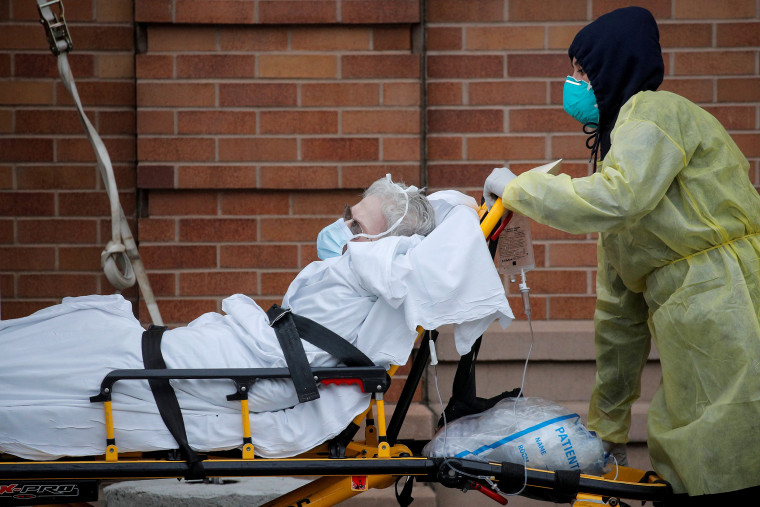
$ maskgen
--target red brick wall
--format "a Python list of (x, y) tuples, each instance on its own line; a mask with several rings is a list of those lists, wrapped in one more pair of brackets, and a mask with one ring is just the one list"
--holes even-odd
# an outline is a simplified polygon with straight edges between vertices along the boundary
[[(280, 299), (295, 273), (317, 257), (313, 238), (370, 182), (388, 172), (410, 183), (464, 190), (479, 198), (483, 180), (493, 167), (507, 163), (517, 172), (559, 157), (573, 175), (587, 174), (585, 137), (561, 108), (561, 84), (569, 69), (566, 48), (578, 29), (600, 14), (632, 2), (605, 0), (341, 0), (63, 0), (75, 47), (69, 58), (87, 111), (109, 148), (127, 216), (134, 218), (141, 251), (165, 322), (182, 324), (206, 311), (219, 311), (223, 297), (237, 291), (251, 295), (264, 307)], [(88, 145), (50, 54), (32, 1), (14, 0), (0, 2), (0, 306), (3, 318), (18, 317), (59, 301), (62, 296), (112, 292), (100, 269), (100, 253), (110, 234), (108, 203)], [(675, 91), (706, 107), (723, 122), (751, 163), (751, 178), (760, 186), (760, 7), (755, 0), (640, 0), (659, 19), (666, 66), (664, 89)], [(536, 225), (533, 229), (538, 266), (529, 276), (535, 319), (589, 319), (594, 298), (595, 237), (574, 236)], [(510, 299), (517, 314), (522, 313), (519, 298)], [(125, 294), (137, 301), (136, 289)], [(143, 306), (139, 317), (149, 320)]]

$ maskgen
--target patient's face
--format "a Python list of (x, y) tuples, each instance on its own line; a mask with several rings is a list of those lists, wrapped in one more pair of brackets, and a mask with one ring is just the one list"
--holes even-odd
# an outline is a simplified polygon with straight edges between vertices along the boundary
[[(359, 203), (350, 208), (350, 217), (346, 222), (347, 226), (355, 233), (360, 232), (370, 235), (380, 234), (388, 228), (381, 210), (381, 198), (375, 194), (362, 199)], [(370, 241), (366, 238), (355, 238), (355, 241)]]

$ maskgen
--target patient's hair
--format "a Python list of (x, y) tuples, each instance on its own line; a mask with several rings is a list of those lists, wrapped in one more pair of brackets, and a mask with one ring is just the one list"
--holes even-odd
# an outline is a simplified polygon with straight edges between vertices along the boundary
[[(416, 234), (426, 236), (435, 228), (435, 217), (434, 210), (425, 194), (425, 189), (408, 190), (407, 185), (390, 181), (384, 177), (374, 182), (364, 193), (363, 197), (375, 195), (381, 198), (382, 203), (381, 208), (387, 227), (392, 226), (404, 213), (406, 205), (405, 192), (409, 198), (409, 205), (407, 214), (397, 228), (390, 232), (389, 236), (409, 236)], [(399, 190), (400, 186), (404, 191)]]

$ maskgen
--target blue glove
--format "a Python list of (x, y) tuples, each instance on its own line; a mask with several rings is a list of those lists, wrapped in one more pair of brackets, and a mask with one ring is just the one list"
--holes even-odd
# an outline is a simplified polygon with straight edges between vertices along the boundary
[(506, 185), (516, 177), (508, 168), (504, 167), (495, 168), (485, 181), (483, 192), (483, 196), (488, 209), (492, 207), (496, 199), (502, 197)]

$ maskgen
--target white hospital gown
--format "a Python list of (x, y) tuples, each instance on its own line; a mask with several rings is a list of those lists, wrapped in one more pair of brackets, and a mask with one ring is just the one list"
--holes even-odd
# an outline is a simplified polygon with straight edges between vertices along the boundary
[[(418, 324), (430, 329), (453, 323), (459, 353), (467, 352), (478, 335), (497, 317), (505, 327), (513, 317), (473, 212), (466, 205), (439, 209), (451, 210), (445, 222), (427, 237), (392, 237), (369, 243), (351, 243), (345, 255), (308, 265), (291, 283), (282, 305), (318, 322), (355, 344), (378, 365), (405, 364), (412, 348)], [(141, 339), (143, 328), (133, 315), (131, 304), (118, 295), (65, 298), (62, 303), (20, 319), (0, 321), (0, 451), (32, 460), (104, 454), (106, 438), (102, 403), (89, 403), (89, 397), (97, 393), (102, 378), (113, 369), (142, 368)], [(296, 456), (336, 435), (368, 406), (369, 396), (354, 386), (319, 386), (320, 399), (299, 405), (290, 380), (257, 381), (249, 394), (254, 448), (263, 457)], [(264, 312), (251, 298), (238, 293), (222, 301), (224, 314), (206, 313), (186, 326), (167, 331), (162, 338), (162, 353), (168, 368), (233, 368), (286, 367), (286, 362)], [(209, 451), (235, 448), (243, 444), (240, 404), (225, 398), (235, 390), (230, 380), (173, 380), (191, 446), (196, 450)], [(147, 381), (120, 381), (114, 385), (113, 404), (116, 442), (120, 452), (175, 449), (176, 443), (160, 419)], [(338, 362), (326, 352), (303, 342), (311, 366), (334, 366)]]

